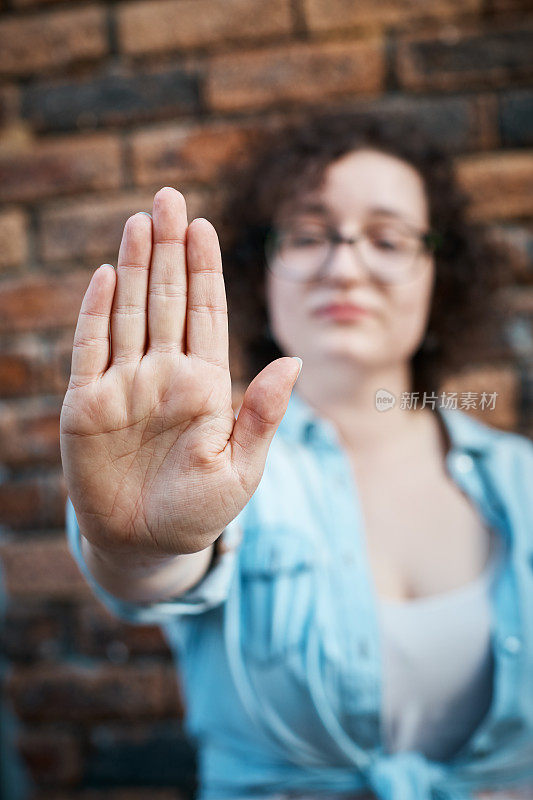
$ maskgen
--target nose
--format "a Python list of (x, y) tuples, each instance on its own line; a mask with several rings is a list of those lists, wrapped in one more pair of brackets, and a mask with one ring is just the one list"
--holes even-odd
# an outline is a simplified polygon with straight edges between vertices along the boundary
[(326, 277), (332, 280), (347, 282), (351, 282), (355, 280), (368, 280), (368, 271), (361, 259), (359, 248), (352, 242), (343, 241), (336, 244), (332, 252), (326, 273)]

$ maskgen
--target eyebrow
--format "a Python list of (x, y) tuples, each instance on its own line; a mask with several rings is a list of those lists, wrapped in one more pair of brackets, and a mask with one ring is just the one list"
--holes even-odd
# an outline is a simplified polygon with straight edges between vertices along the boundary
[[(299, 203), (294, 207), (293, 212), (294, 214), (305, 213), (312, 213), (327, 216), (331, 213), (329, 210), (323, 203), (310, 201), (304, 201)], [(380, 215), (402, 220), (407, 224), (412, 226), (414, 224), (406, 219), (404, 215), (394, 209), (382, 206), (375, 206), (367, 210), (369, 214)]]
[(314, 202), (298, 202), (291, 211), (294, 213), (308, 213), (327, 214), (329, 213), (327, 207), (320, 203)]

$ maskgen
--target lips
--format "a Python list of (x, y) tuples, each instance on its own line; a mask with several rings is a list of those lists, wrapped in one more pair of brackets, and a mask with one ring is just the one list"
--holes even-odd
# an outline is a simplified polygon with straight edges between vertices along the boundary
[(345, 319), (349, 320), (368, 315), (370, 312), (367, 308), (349, 303), (334, 303), (319, 308), (315, 311), (315, 315), (322, 317), (327, 317), (337, 319)]

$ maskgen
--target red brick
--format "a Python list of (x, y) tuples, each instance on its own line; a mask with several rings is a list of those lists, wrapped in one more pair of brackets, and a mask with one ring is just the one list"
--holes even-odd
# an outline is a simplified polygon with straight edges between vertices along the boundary
[(41, 256), (44, 261), (59, 261), (77, 259), (101, 259), (107, 256), (113, 256), (112, 262), (116, 260), (124, 224), (130, 215), (141, 210), (151, 211), (153, 195), (149, 193), (130, 192), (126, 195), (117, 197), (99, 196), (81, 200), (61, 201), (42, 209), (39, 222), (39, 241)]
[(20, 101), (18, 87), (11, 85), (7, 85), (0, 88), (0, 126), (5, 127), (15, 124), (18, 119)]
[(20, 752), (31, 777), (38, 786), (70, 786), (80, 782), (82, 777), (83, 767), (81, 748), (81, 738), (64, 730), (63, 726), (51, 725), (23, 730), (18, 740)]
[(457, 174), (459, 181), (471, 200), (471, 216), (475, 219), (491, 220), (496, 219), (510, 219), (516, 217), (529, 216), (533, 207), (533, 151), (505, 151), (497, 153), (476, 154), (459, 157), (456, 161)]
[(76, 650), (83, 655), (94, 657), (108, 657), (112, 662), (114, 658), (127, 658), (131, 655), (155, 655), (169, 659), (171, 654), (160, 627), (156, 626), (134, 625), (127, 624), (111, 613), (100, 603), (94, 599), (79, 606), (77, 610), (74, 628)]
[(70, 369), (66, 361), (66, 354), (69, 358), (72, 351), (72, 333), (70, 332), (64, 341), (49, 344), (30, 333), (18, 336), (12, 341), (4, 342), (0, 351), (0, 397), (5, 398), (31, 396), (39, 393), (48, 394), (65, 394)]
[(51, 535), (25, 536), (23, 540), (13, 539), (0, 543), (0, 551), (8, 592), (19, 602), (21, 598), (54, 600), (61, 599), (86, 598), (91, 596), (92, 590), (78, 568), (77, 564), (71, 554), (65, 534)]
[(20, 267), (25, 263), (28, 257), (28, 242), (27, 219), (25, 214), (20, 209), (12, 209), (0, 212), (0, 271)]
[(365, 40), (297, 44), (260, 51), (218, 56), (211, 59), (206, 80), (206, 97), (208, 105), (214, 110), (229, 111), (244, 109), (259, 109), (279, 102), (320, 102), (330, 97), (377, 94), (383, 87), (385, 66), (383, 42), (378, 37)]
[(516, 314), (533, 315), (533, 287), (509, 287), (505, 290), (504, 297), (505, 302), (509, 307)]
[(35, 387), (38, 382), (35, 378), (35, 372), (40, 370), (36, 366), (41, 360), (41, 367), (44, 360), (44, 347), (32, 338), (25, 342), (17, 342), (11, 345), (8, 351), (5, 346), (0, 353), (0, 391), (3, 397), (14, 397), (33, 393), (41, 388)]
[(469, 25), (460, 27), (451, 25), (446, 26), (436, 33), (411, 34), (400, 37), (397, 44), (397, 69), (399, 80), (403, 87), (417, 91), (434, 90), (447, 90), (483, 87), (493, 88), (497, 86), (508, 85), (514, 81), (523, 82), (533, 75), (533, 64), (531, 57), (532, 40), (531, 25), (525, 22), (516, 28), (486, 27), (482, 29)]
[(48, 397), (15, 402), (13, 401), (0, 403), (0, 450), (4, 464), (12, 468), (31, 465), (60, 463), (59, 436), (59, 418), (63, 397)]
[(501, 241), (507, 246), (511, 248), (512, 256), (511, 266), (513, 270), (516, 281), (524, 284), (529, 283), (533, 284), (533, 224), (524, 222), (522, 223), (494, 223), (491, 228), (492, 235), (499, 241)]
[(64, 504), (66, 495), (62, 473), (51, 472), (37, 477), (14, 480), (4, 480), (0, 485), (0, 524), (15, 530), (23, 530), (45, 528), (58, 528), (64, 526)]
[(108, 49), (107, 41), (105, 9), (101, 6), (94, 5), (85, 8), (60, 10), (48, 13), (41, 13), (26, 17), (4, 19), (0, 24), (0, 73), (12, 75), (24, 75), (66, 66), (89, 59), (95, 59), (105, 55)]
[(20, 115), (34, 132), (57, 132), (124, 125), (146, 120), (171, 119), (198, 114), (201, 110), (199, 78), (200, 65), (192, 66), (172, 64), (160, 70), (145, 64), (137, 65), (111, 64), (106, 68), (85, 76), (68, 75), (66, 80), (48, 79), (33, 82), (21, 88)]
[(138, 2), (121, 4), (117, 11), (119, 47), (127, 53), (165, 52), (171, 50), (211, 45), (215, 43), (252, 39), (258, 39), (262, 37), (289, 33), (291, 28), (290, 0), (271, 0), (267, 12), (262, 0), (227, 0), (223, 4), (216, 0), (203, 0), (200, 8), (196, 0), (142, 0)]
[(29, 276), (23, 279), (11, 279), (0, 284), (0, 333), (58, 328), (76, 325), (82, 299), (92, 273), (85, 271), (77, 271), (69, 274), (49, 276)]
[[(472, 102), (472, 114), (475, 120), (474, 125), (479, 131), (479, 140), (477, 144), (477, 149), (482, 150), (488, 150), (495, 149), (501, 146), (498, 116), (498, 99), (494, 94), (480, 92), (473, 97)], [(443, 98), (436, 96), (435, 98), (442, 102)]]
[(529, 88), (521, 88), (501, 93), (499, 99), (499, 116), (501, 140), (502, 147), (524, 147), (533, 146), (533, 86)]
[[(520, 383), (518, 373), (510, 366), (476, 366), (446, 380), (440, 390), (448, 392), (458, 391), (458, 407), (461, 408), (461, 392), (477, 392), (476, 409), (462, 409), (471, 416), (493, 427), (511, 431), (516, 429), (518, 418), (517, 410), (519, 395)], [(490, 393), (497, 392), (494, 410), (483, 409), (479, 408), (479, 399), (482, 392)]]
[(41, 659), (57, 660), (63, 653), (67, 636), (67, 628), (69, 621), (69, 615), (62, 613), (58, 613), (57, 607), (52, 604), (46, 605), (41, 599), (18, 597), (16, 602), (10, 602), (0, 630), (0, 651), (10, 660), (34, 661)]
[(258, 126), (239, 127), (221, 123), (212, 123), (203, 126), (181, 125), (169, 125), (139, 132), (133, 135), (131, 142), (133, 173), (135, 182), (140, 185), (155, 184), (164, 184), (167, 180), (178, 184), (189, 181), (214, 181), (223, 165), (246, 149)]
[(375, 98), (367, 98), (344, 101), (335, 106), (341, 110), (346, 106), (353, 116), (354, 124), (366, 124), (369, 118), (378, 117), (385, 125), (390, 120), (393, 124), (402, 118), (407, 118), (415, 124), (422, 134), (449, 153), (462, 153), (499, 147), (497, 109), (497, 99), (487, 92), (469, 96), (447, 95), (424, 96), (413, 94), (388, 93)]
[(107, 134), (94, 134), (74, 138), (60, 137), (52, 139), (44, 139), (33, 142), (25, 140), (0, 146), (0, 201), (30, 201), (53, 195), (90, 190), (118, 188), (122, 180), (121, 147), (118, 137)]
[(514, 12), (518, 12), (522, 14), (531, 10), (530, 0), (487, 0), (487, 13), (494, 14), (503, 13), (508, 14)]
[(9, 680), (8, 687), (15, 710), (23, 720), (57, 721), (84, 721), (106, 719), (132, 720), (146, 718), (155, 718), (165, 715), (175, 717), (183, 714), (179, 696), (176, 674), (172, 666), (155, 664), (143, 665), (105, 666), (41, 665), (14, 668)]
[(63, 4), (67, 2), (70, 6), (76, 3), (81, 4), (87, 1), (85, 0), (10, 0), (10, 3), (13, 8), (17, 8), (21, 9), (30, 7), (35, 6), (58, 5)]
[[(132, 191), (127, 194), (111, 197), (105, 195), (67, 202), (63, 201), (54, 204), (42, 210), (39, 225), (40, 231), (39, 240), (41, 255), (44, 261), (60, 261), (77, 259), (92, 260), (95, 265), (97, 260), (109, 259), (111, 263), (116, 263), (123, 227), (128, 217), (137, 211), (146, 210), (152, 212), (153, 193), (146, 191)], [(199, 208), (206, 206), (206, 197), (198, 189), (186, 190), (180, 187), (186, 196), (189, 218), (193, 219), (198, 213)], [(150, 164), (154, 159), (154, 150), (150, 151), (152, 155), (152, 160), (147, 156), (148, 163), (143, 174), (148, 175)], [(157, 170), (154, 166), (150, 177), (154, 178)], [(170, 169), (165, 176), (168, 182)], [(161, 186), (166, 182), (162, 179)]]
[(30, 371), (28, 361), (21, 357), (16, 355), (12, 355), (0, 354), (0, 385), (3, 396), (14, 396), (24, 394), (30, 382)]
[(382, 26), (396, 24), (403, 24), (414, 21), (446, 20), (466, 14), (479, 12), (483, 6), (481, 0), (428, 0), (424, 3), (414, 3), (410, 0), (386, 0), (379, 5), (379, 14), (376, 14), (376, 3), (372, 0), (361, 0), (355, 4), (352, 0), (304, 0), (304, 11), (308, 28), (312, 31), (344, 30), (350, 26)]

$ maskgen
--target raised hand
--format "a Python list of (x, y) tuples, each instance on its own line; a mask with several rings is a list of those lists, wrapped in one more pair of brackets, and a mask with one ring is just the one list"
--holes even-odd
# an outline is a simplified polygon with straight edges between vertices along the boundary
[(116, 272), (111, 265), (102, 265), (94, 273), (83, 300), (74, 338), (71, 375), (60, 416), (61, 450), (67, 488), (83, 534), (95, 546), (113, 554), (165, 555), (197, 552), (211, 544), (247, 503), (261, 479), (270, 443), (285, 412), (300, 366), (294, 358), (284, 357), (271, 362), (254, 379), (245, 392), (237, 421), (233, 412), (229, 366), (227, 308), (219, 244), (215, 228), (203, 217), (188, 223), (184, 195), (169, 187), (155, 194), (152, 217), (141, 212), (128, 219), (124, 228)]

